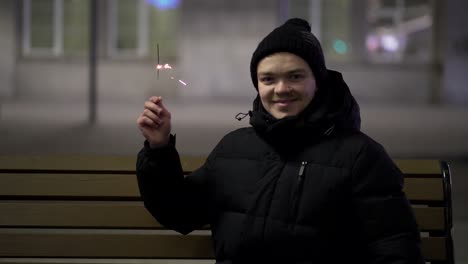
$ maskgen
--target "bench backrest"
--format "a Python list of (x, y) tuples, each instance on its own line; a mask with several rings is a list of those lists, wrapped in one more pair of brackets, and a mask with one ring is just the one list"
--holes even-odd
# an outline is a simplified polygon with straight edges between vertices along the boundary
[[(42, 157), (0, 156), (0, 263), (117, 263), (138, 263), (153, 260), (157, 263), (168, 263), (169, 259), (199, 259), (198, 263), (212, 263), (213, 254), (209, 230), (196, 231), (187, 236), (182, 236), (159, 225), (145, 209), (139, 195), (135, 174), (135, 157), (48, 156)], [(405, 174), (405, 191), (411, 202), (423, 236), (423, 253), (428, 262), (453, 263), (452, 225), (450, 172), (447, 163), (431, 160), (395, 160)], [(182, 157), (183, 169), (188, 173), (203, 164), (204, 158)]]

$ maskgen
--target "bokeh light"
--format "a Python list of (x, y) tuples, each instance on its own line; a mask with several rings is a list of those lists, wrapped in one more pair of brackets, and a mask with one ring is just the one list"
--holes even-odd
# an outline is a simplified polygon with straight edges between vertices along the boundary
[(348, 46), (346, 42), (340, 39), (337, 39), (333, 41), (333, 47), (336, 53), (343, 55), (347, 53), (348, 50)]
[(148, 3), (156, 7), (157, 8), (162, 10), (173, 9), (177, 8), (180, 4), (180, 0), (147, 0)]
[(390, 52), (394, 52), (398, 50), (400, 46), (400, 44), (397, 37), (395, 35), (391, 34), (386, 34), (381, 36), (381, 42), (382, 46), (385, 50)]

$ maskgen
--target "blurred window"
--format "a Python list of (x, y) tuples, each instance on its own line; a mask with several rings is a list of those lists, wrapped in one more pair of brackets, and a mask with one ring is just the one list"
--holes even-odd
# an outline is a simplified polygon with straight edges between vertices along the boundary
[(283, 6), (288, 6), (289, 10), (288, 17), (298, 17), (303, 18), (309, 21), (311, 25), (313, 34), (320, 40), (326, 59), (332, 61), (349, 61), (351, 58), (351, 40), (350, 36), (352, 31), (351, 22), (350, 9), (352, 2), (348, 0), (329, 0), (325, 1), (319, 0), (302, 0), (294, 1), (288, 0), (289, 4), (287, 5), (283, 4)]
[[(279, 14), (284, 14), (283, 20), (289, 17), (299, 17), (307, 19), (311, 23), (312, 31), (320, 40), (327, 60), (335, 62), (345, 62), (358, 58), (362, 58), (373, 63), (404, 63), (408, 62), (425, 63), (430, 61), (432, 56), (433, 31), (432, 0), (369, 0), (365, 1), (357, 0), (296, 0), (281, 0), (278, 8), (287, 10), (280, 10)], [(361, 15), (353, 13), (357, 10), (354, 4), (366, 11)]]
[(432, 0), (368, 0), (368, 9), (367, 20), (369, 25), (369, 29), (366, 38), (366, 48), (369, 60), (375, 62), (427, 62), (431, 59), (432, 41), (432, 36), (433, 32), (432, 27), (433, 20), (432, 13)]
[(108, 24), (110, 37), (108, 42), (109, 54), (112, 57), (155, 57), (158, 43), (165, 57), (175, 57), (177, 50), (176, 34), (178, 27), (179, 5), (181, 0), (109, 0), (109, 22)]
[(352, 30), (352, 24), (351, 8), (352, 2), (348, 0), (329, 0), (325, 1), (321, 1), (322, 20), (321, 22), (322, 26), (321, 33), (322, 31), (321, 39), (325, 55), (330, 61), (348, 61), (352, 59), (351, 53), (353, 52), (351, 49), (353, 45), (351, 40)]
[(23, 33), (22, 37), (23, 51), (23, 56), (51, 56), (74, 55), (84, 55), (88, 49), (89, 23), (89, 0), (23, 0), (23, 22)]

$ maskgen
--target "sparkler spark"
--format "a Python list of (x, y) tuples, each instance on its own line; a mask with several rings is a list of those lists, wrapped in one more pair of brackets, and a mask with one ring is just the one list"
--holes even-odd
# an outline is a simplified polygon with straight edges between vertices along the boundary
[[(157, 78), (159, 81), (159, 71), (162, 70), (171, 70), (173, 69), (171, 65), (167, 63), (165, 64), (164, 65), (159, 63), (159, 44), (157, 44), (157, 64), (155, 65), (155, 69), (157, 72)], [(187, 83), (184, 81), (179, 79), (178, 81), (185, 86), (187, 86)], [(175, 79), (173, 76), (169, 77), (173, 80)]]
[(172, 66), (168, 64), (163, 64), (165, 65), (160, 64), (157, 64), (156, 67), (157, 70), (166, 69), (172, 69)]

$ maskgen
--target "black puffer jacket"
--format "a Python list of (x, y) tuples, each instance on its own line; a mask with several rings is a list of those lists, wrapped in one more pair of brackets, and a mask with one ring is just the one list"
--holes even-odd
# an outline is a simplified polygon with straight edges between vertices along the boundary
[(360, 123), (359, 108), (339, 73), (330, 71), (327, 83), (305, 111), (300, 116), (276, 120), (265, 111), (257, 97), (250, 119), (252, 127), (239, 129), (226, 135), (215, 148), (201, 168), (184, 179), (173, 136), (170, 145), (162, 149), (152, 150), (147, 146), (138, 154), (137, 173), (141, 193), (147, 208), (161, 224), (185, 234), (206, 224), (211, 224), (217, 263), (423, 263), (419, 246), (419, 232), (407, 200), (402, 190), (402, 175), (381, 146), (359, 130)]

